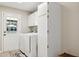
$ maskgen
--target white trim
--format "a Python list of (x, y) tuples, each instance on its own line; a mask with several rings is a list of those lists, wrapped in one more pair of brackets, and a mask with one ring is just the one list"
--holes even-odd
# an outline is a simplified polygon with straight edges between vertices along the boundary
[(4, 32), (3, 28), (4, 30), (4, 25), (3, 21), (4, 19), (3, 18), (4, 14), (2, 10), (2, 53), (4, 50), (4, 35), (3, 35), (4, 33), (3, 30)]

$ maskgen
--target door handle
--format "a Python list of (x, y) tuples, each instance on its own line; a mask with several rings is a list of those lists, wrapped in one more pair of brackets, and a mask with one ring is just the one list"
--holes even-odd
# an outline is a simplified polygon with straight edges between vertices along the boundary
[(6, 33), (6, 31), (3, 32)]
[(6, 36), (6, 31), (4, 31), (4, 36)]
[(6, 34), (3, 35), (6, 36)]

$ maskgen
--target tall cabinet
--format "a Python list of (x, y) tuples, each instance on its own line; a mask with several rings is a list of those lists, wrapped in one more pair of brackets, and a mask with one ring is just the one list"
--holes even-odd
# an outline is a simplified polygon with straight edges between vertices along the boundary
[(61, 26), (61, 23), (60, 25), (61, 19), (61, 9), (59, 4), (54, 2), (50, 2), (48, 3), (43, 3), (38, 6), (38, 20), (39, 18), (38, 23), (38, 56), (41, 57), (47, 57), (47, 56), (51, 57), (55, 56), (54, 57), (59, 55), (59, 54), (61, 51), (61, 45), (60, 47), (61, 43), (60, 40), (61, 42), (60, 38), (61, 40), (61, 33), (60, 35), (61, 29), (60, 30)]

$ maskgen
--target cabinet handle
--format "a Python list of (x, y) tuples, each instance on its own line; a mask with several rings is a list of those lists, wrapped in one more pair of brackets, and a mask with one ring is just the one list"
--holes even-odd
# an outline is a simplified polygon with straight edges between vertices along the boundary
[(49, 45), (47, 45), (47, 48), (49, 48)]
[(47, 30), (47, 33), (49, 33), (49, 30)]
[(31, 51), (31, 35), (29, 38), (29, 54)]

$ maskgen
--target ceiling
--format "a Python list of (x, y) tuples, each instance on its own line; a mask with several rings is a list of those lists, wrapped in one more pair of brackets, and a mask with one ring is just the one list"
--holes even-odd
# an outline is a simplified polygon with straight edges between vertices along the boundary
[(36, 7), (42, 2), (0, 2), (0, 6), (5, 6), (18, 9), (25, 11), (33, 12), (34, 11), (38, 8)]
[[(32, 12), (36, 10), (37, 10), (37, 6), (43, 2), (0, 2), (0, 6), (5, 6), (18, 9), (25, 11)], [(73, 7), (78, 6), (79, 6), (79, 3), (75, 3), (74, 1), (74, 3), (70, 2), (71, 3), (67, 2), (69, 3), (62, 2), (58, 3), (64, 6), (68, 6), (66, 7), (73, 6), (71, 7), (75, 6)]]
[(58, 4), (62, 4), (61, 5), (63, 9), (61, 10), (65, 9), (66, 10), (74, 11), (72, 10), (77, 11), (79, 11), (79, 2), (62, 2)]
[(69, 7), (70, 6), (79, 6), (79, 2), (61, 2), (58, 4), (62, 4), (61, 5)]

